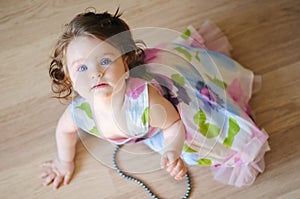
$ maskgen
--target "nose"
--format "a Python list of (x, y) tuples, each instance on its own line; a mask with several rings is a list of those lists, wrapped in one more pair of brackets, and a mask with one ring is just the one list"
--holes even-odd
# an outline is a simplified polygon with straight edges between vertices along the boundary
[(99, 78), (103, 77), (103, 72), (97, 72), (99, 73), (94, 73), (92, 76), (92, 78), (98, 78), (101, 77)]
[(100, 68), (101, 67), (94, 67), (93, 71), (92, 72), (92, 78), (98, 78), (101, 77), (99, 78), (103, 77), (105, 71)]

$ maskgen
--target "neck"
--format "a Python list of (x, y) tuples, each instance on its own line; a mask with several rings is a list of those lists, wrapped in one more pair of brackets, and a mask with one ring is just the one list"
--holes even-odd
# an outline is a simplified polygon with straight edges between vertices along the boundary
[(111, 96), (106, 98), (94, 98), (93, 100), (89, 100), (89, 103), (94, 111), (97, 113), (106, 113), (110, 112), (114, 109), (115, 110), (121, 110), (123, 107), (124, 102), (125, 98), (126, 87), (125, 85), (121, 88)]

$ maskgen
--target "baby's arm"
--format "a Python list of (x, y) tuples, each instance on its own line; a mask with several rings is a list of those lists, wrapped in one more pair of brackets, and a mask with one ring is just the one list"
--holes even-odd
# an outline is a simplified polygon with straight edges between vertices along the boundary
[(167, 171), (178, 180), (182, 179), (185, 175), (187, 171), (185, 165), (183, 161), (180, 157), (185, 139), (185, 129), (180, 118), (179, 114), (172, 104), (167, 100), (163, 97), (159, 95), (155, 89), (149, 86), (149, 94), (150, 104), (149, 113), (150, 125), (154, 127), (158, 127), (163, 129), (164, 140), (165, 146), (161, 160), (161, 164), (162, 168), (167, 167)]
[(56, 140), (58, 156), (54, 161), (49, 161), (45, 162), (41, 165), (46, 170), (41, 173), (40, 177), (45, 179), (43, 184), (46, 185), (53, 183), (53, 189), (57, 189), (61, 183), (68, 184), (73, 174), (75, 166), (74, 161), (76, 147), (77, 137), (77, 128), (73, 121), (71, 116), (69, 106), (60, 118), (56, 130)]

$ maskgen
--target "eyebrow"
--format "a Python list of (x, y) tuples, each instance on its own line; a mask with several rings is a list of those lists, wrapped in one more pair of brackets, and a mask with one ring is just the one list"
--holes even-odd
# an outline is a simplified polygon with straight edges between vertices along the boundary
[[(76, 60), (71, 63), (71, 67), (74, 67), (74, 64), (77, 64), (75, 63), (80, 62), (86, 60), (85, 58), (81, 58), (81, 59)], [(116, 55), (112, 52), (109, 52), (101, 54), (101, 57), (109, 55)]]
[(77, 60), (76, 60), (71, 63), (71, 67), (74, 67), (74, 64), (78, 63), (76, 62), (80, 62), (86, 59), (79, 59)]

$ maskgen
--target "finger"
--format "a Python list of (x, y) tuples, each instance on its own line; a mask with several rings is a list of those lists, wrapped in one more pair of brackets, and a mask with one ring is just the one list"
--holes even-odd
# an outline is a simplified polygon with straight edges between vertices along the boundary
[(45, 171), (43, 172), (39, 175), (40, 180), (41, 179), (47, 177), (49, 174), (49, 172), (47, 171)]
[(173, 169), (176, 165), (177, 162), (175, 157), (174, 153), (167, 153), (166, 156), (168, 160), (168, 164), (167, 167), (168, 165), (167, 171), (170, 172), (172, 171), (170, 170), (174, 170)]
[(180, 171), (182, 168), (182, 166), (181, 161), (178, 160), (171, 171), (170, 170), (170, 175), (173, 176), (177, 175)]
[(70, 184), (68, 183), (70, 182), (72, 175), (71, 174), (67, 174), (64, 178), (64, 185)]
[(177, 162), (173, 162), (171, 165), (170, 163), (167, 169), (166, 168), (167, 172), (171, 173), (173, 171), (177, 164)]
[(53, 189), (56, 190), (59, 186), (61, 183), (63, 179), (63, 177), (58, 175), (57, 175), (54, 180), (53, 183)]
[(44, 167), (52, 167), (52, 161), (47, 161), (45, 162), (44, 162), (39, 166)]
[(175, 177), (176, 180), (180, 180), (184, 178), (187, 172), (187, 170), (185, 166)]
[(57, 168), (55, 167), (53, 167), (52, 170), (55, 174), (57, 176), (61, 176), (61, 174)]
[(43, 184), (45, 186), (50, 185), (48, 184), (52, 183), (53, 179), (55, 178), (55, 174), (54, 173), (50, 173), (46, 179), (45, 180)]
[(168, 162), (168, 158), (164, 155), (163, 157), (162, 155), (161, 162), (161, 168), (165, 168), (167, 166)]
[(167, 153), (166, 157), (167, 155), (169, 165), (176, 164), (177, 162), (177, 158), (176, 158), (174, 153), (170, 152), (171, 153)]

